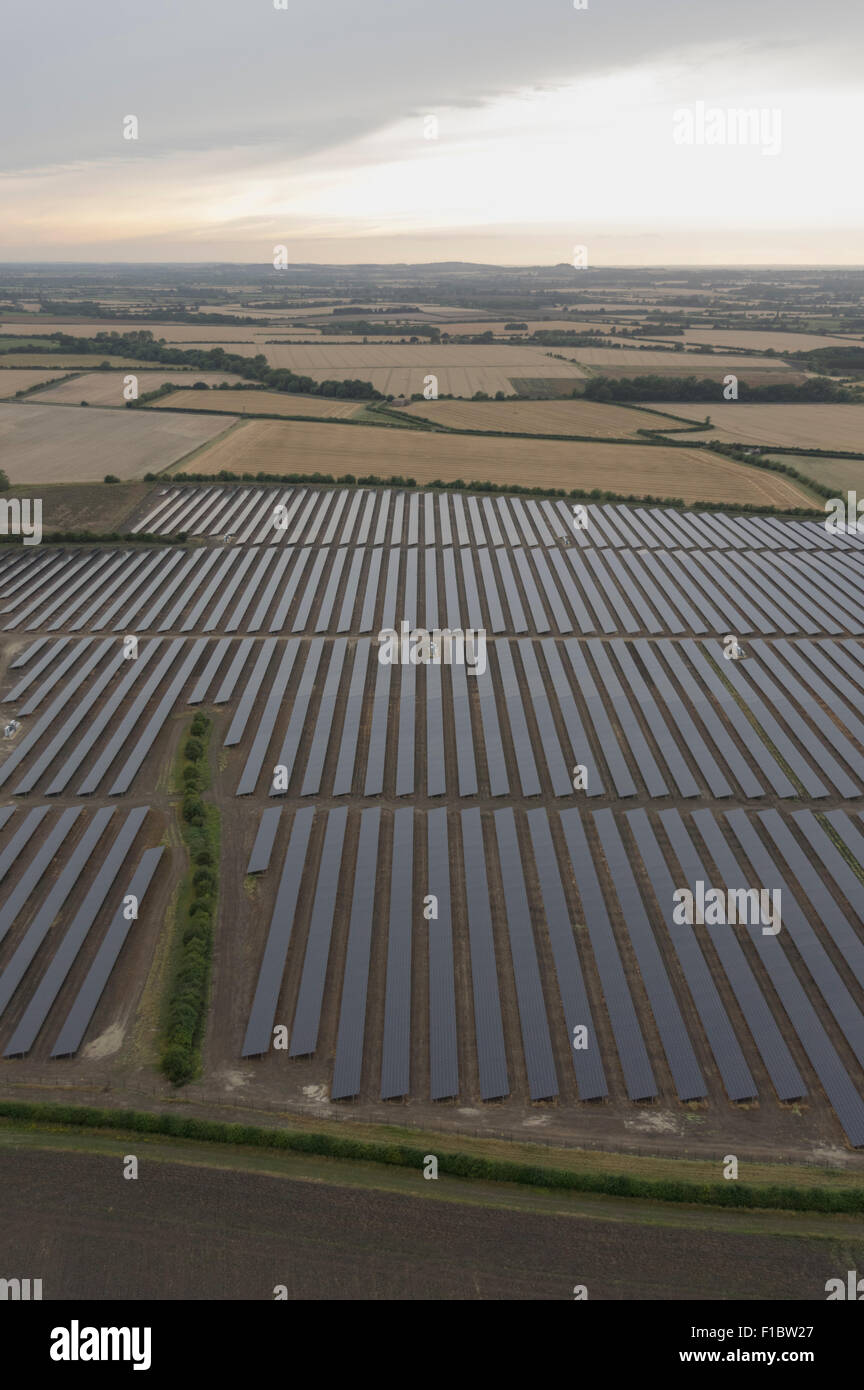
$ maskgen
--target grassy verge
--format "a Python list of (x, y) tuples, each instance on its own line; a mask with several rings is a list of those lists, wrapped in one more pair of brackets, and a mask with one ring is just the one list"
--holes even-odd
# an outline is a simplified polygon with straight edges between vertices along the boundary
[(825, 1181), (806, 1185), (676, 1180), (670, 1177), (646, 1177), (627, 1172), (606, 1172), (600, 1163), (614, 1156), (581, 1154), (556, 1155), (556, 1162), (541, 1161), (523, 1162), (476, 1152), (446, 1150), (443, 1135), (419, 1146), (402, 1142), (398, 1131), (377, 1140), (307, 1129), (271, 1129), (192, 1118), (188, 1116), (2, 1100), (0, 1104), (0, 1118), (32, 1125), (150, 1134), (267, 1151), (284, 1151), (422, 1170), (427, 1153), (434, 1152), (440, 1173), (467, 1179), (513, 1183), (538, 1188), (729, 1208), (845, 1213), (864, 1213), (864, 1191), (858, 1174), (851, 1185), (841, 1186)]
[(207, 750), (212, 723), (200, 712), (193, 718), (176, 772), (177, 788), (183, 795), (181, 806), (181, 831), (189, 856), (189, 869), (180, 890), (173, 945), (169, 988), (165, 1004), (161, 1069), (177, 1087), (196, 1077), (200, 1069), (200, 1050), (206, 1025), (213, 941), (213, 924), (218, 888), (219, 840), (219, 820), (217, 808), (204, 802), (201, 795), (208, 783)]

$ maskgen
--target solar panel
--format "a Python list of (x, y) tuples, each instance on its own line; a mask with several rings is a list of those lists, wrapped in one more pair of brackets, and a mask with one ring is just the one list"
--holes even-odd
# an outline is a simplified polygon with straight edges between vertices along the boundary
[(381, 621), (381, 629), (392, 629), (396, 627), (396, 605), (400, 556), (400, 549), (391, 549), (389, 553)]
[(55, 728), (57, 715), (64, 709), (74, 694), (89, 676), (102, 659), (104, 653), (100, 645), (88, 658), (84, 664), (66, 684), (33, 727), (9, 754), (0, 768), (0, 785), (4, 785), (11, 774), (23, 759), (29, 756), (32, 750), (46, 731)]
[(280, 632), (284, 630), (286, 619), (308, 560), (312, 552), (308, 547), (299, 551), (293, 552), (294, 564), (288, 579), (281, 590), (279, 602), (269, 624), (269, 632)]
[(557, 1096), (559, 1090), (546, 1009), (522, 868), (513, 810), (509, 808), (493, 812), (497, 838), (506, 917), (514, 972), (521, 1032), (531, 1099), (536, 1100)]
[[(302, 632), (307, 626), (312, 606), (317, 595), (321, 575), (329, 558), (329, 551), (320, 550), (316, 555), (309, 573), (306, 578), (305, 586), (291, 628), (292, 632)], [(275, 630), (272, 622), (270, 631)]]
[(509, 785), (492, 678), (487, 665), (486, 671), (476, 673), (475, 680), (479, 704), (490, 786), (491, 796), (506, 795), (509, 791)]
[(782, 892), (782, 927), (788, 933), (859, 1062), (864, 1066), (864, 1018), (837, 970), (777, 869), (772, 859), (743, 811), (730, 811), (727, 815), (728, 823), (754, 868), (762, 887)]
[(359, 632), (367, 632), (373, 630), (375, 612), (377, 607), (377, 600), (380, 571), (383, 553), (381, 549), (376, 549), (371, 552), (362, 612), (359, 625)]
[(259, 631), (263, 624), (284, 572), (294, 555), (293, 547), (287, 547), (276, 556), (274, 569), (269, 578), (250, 621), (247, 625), (247, 631), (251, 633)]
[[(526, 813), (541, 892), (541, 903), (552, 949), (571, 1058), (576, 1076), (580, 1101), (602, 1098), (608, 1094), (608, 1086), (601, 1058), (600, 1041), (597, 1035), (586, 988), (572, 923), (563, 890), (546, 811), (538, 809)], [(585, 1047), (575, 1047), (577, 1029), (585, 1029)]]
[(465, 594), (469, 625), (476, 630), (483, 629), (483, 618), (474, 568), (470, 550), (466, 548), (459, 552)]
[(269, 867), (273, 846), (278, 829), (282, 811), (281, 807), (267, 809), (262, 812), (256, 837), (246, 870), (246, 874), (254, 874), (266, 872)]
[(496, 549), (496, 555), (511, 618), (511, 630), (515, 633), (526, 631), (528, 626), (513, 574), (508, 553), (504, 548)]
[(301, 795), (317, 794), (320, 790), (322, 771), (334, 724), (334, 714), (340, 688), (345, 656), (347, 649), (347, 640), (343, 638), (331, 643), (330, 659), (314, 730), (311, 747), (308, 755)]
[(361, 814), (353, 898), (349, 924), (338, 1033), (331, 1091), (331, 1100), (357, 1095), (360, 1091), (373, 923), (373, 914), (380, 828), (380, 808), (364, 810)]
[(480, 811), (472, 808), (461, 812), (466, 895), (478, 1068), (481, 1095), (485, 1100), (501, 1098), (509, 1094), (510, 1088), (498, 985), (498, 978)]
[(14, 789), (14, 795), (21, 795), (33, 789), (42, 774), (61, 750), (68, 744), (75, 731), (86, 718), (124, 662), (123, 653), (115, 648), (114, 657), (91, 683), (85, 695), (74, 704), (72, 712), (37, 758), (28, 763), (24, 776)]
[(548, 565), (545, 553), (539, 547), (532, 550), (531, 554), (556, 625), (559, 631), (563, 633), (568, 633), (572, 631), (572, 624), (569, 618)]
[[(640, 639), (633, 643), (633, 650), (639, 654), (653, 687), (664, 701), (676, 733), (673, 740), (656, 715), (657, 729), (654, 734), (666, 758), (667, 748), (675, 750), (676, 742), (683, 741), (704, 778), (713, 796), (723, 798), (732, 794), (732, 789), (694, 724), (682, 700), (666, 676), (654, 653), (658, 645)], [(679, 757), (678, 771), (673, 770), (682, 795), (695, 794), (687, 791), (683, 787), (696, 788), (696, 783)], [(630, 655), (619, 653), (619, 662), (629, 679), (635, 667)], [(641, 706), (644, 695), (650, 698), (644, 684), (636, 683), (633, 688)], [(652, 716), (657, 707), (652, 701), (643, 711), (653, 730)]]
[(415, 785), (415, 730), (416, 708), (416, 666), (410, 663), (400, 667), (399, 719), (396, 776), (396, 795), (400, 796), (413, 794)]
[(478, 785), (473, 749), (474, 741), (471, 721), (466, 669), (463, 665), (454, 663), (449, 666), (452, 698), (454, 738), (456, 747), (459, 788), (459, 796), (470, 796), (476, 794)]
[[(103, 808), (95, 813), (89, 825), (53, 884), (0, 976), (0, 1015), (4, 1012), (48, 933), (52, 924), (75, 886), (113, 814), (113, 808)], [(0, 913), (0, 937), (5, 933), (5, 923)]]
[(339, 871), (346, 825), (347, 807), (329, 811), (312, 913), (306, 944), (304, 961), (289, 1050), (290, 1057), (313, 1054), (317, 1047), (320, 1016), (336, 898), (340, 875)]
[(359, 591), (359, 580), (365, 553), (362, 549), (356, 549), (353, 554), (349, 571), (342, 605), (337, 623), (337, 632), (344, 632), (350, 629)]
[(265, 675), (277, 646), (277, 639), (268, 638), (256, 644), (258, 653), (254, 667), (248, 679), (225, 739), (224, 747), (234, 746), (241, 741), (250, 715)]
[(368, 667), (372, 662), (376, 648), (366, 639), (357, 643), (354, 649), (354, 662), (346, 707), (339, 755), (333, 783), (333, 796), (350, 793), (353, 783), (353, 772), (358, 749), (360, 718)]
[[(427, 920), (429, 975), (429, 1040), (430, 1096), (433, 1101), (458, 1095), (459, 1083), (452, 925), (451, 920), (449, 854), (446, 809), (427, 812), (427, 872), (426, 895), (436, 898), (437, 915)], [(429, 667), (427, 672), (437, 668)]]
[(425, 552), (424, 602), (425, 606), (424, 619), (427, 630), (432, 630), (438, 627), (438, 587), (436, 553), (433, 547), (428, 547)]
[(217, 640), (214, 650), (189, 698), (188, 704), (197, 704), (202, 702), (205, 698), (218, 669), (231, 646), (232, 639), (227, 637)]
[[(565, 552), (568, 561), (594, 613), (602, 631), (607, 634), (617, 631), (618, 624), (612, 617), (589, 573), (583, 557), (576, 551), (571, 548)], [(596, 626), (595, 622), (588, 626), (583, 627), (585, 631), (593, 631)]]
[(406, 1095), (410, 1088), (410, 1050), (412, 942), (415, 924), (413, 881), (413, 810), (395, 810), (393, 817), (393, 836), (384, 1020), (382, 1039), (381, 1099), (389, 1099)]
[[(72, 1006), (51, 1053), (52, 1057), (74, 1054), (79, 1047), (132, 925), (125, 915), (125, 907), (121, 905), (114, 917), (102, 942), (86, 978)], [(140, 909), (163, 852), (162, 846), (146, 850), (124, 896), (124, 900), (134, 896)]]
[(522, 549), (515, 549), (514, 554), (515, 561), (521, 577), (524, 590), (528, 601), (532, 616), (534, 628), (539, 634), (550, 631), (550, 626), (525, 553)]
[(541, 787), (533, 749), (508, 642), (502, 640), (494, 643), (494, 650), (500, 673), (501, 686), (505, 699), (507, 713), (523, 796), (539, 795)]
[(248, 757), (235, 792), (236, 796), (251, 794), (255, 791), (277, 719), (282, 710), (285, 691), (289, 682), (300, 647), (299, 640), (289, 640), (284, 643), (281, 657), (271, 684)]
[(486, 549), (480, 549), (477, 553), (485, 591), (487, 608), (493, 633), (499, 633), (505, 631), (506, 625), (501, 605), (494, 571), (489, 553)]
[(132, 750), (109, 790), (109, 795), (118, 795), (127, 791), (170, 713), (174, 708), (182, 690), (209, 644), (207, 639), (201, 639), (192, 643), (192, 648), (183, 661), (179, 671), (174, 677), (168, 689)]
[(418, 554), (416, 549), (408, 549), (405, 553), (405, 569), (402, 586), (402, 616), (412, 627), (416, 626), (417, 619)]
[[(294, 698), (292, 711), (277, 760), (277, 765), (286, 769), (285, 783), (290, 782), (312, 697), (324, 647), (324, 638), (315, 638), (310, 642), (306, 660)], [(285, 786), (277, 785), (275, 775), (270, 788), (270, 795), (284, 794)]]
[[(541, 641), (540, 647), (554, 686), (557, 701), (567, 733), (570, 751), (573, 756), (567, 762), (567, 769), (573, 769), (577, 764), (586, 767), (587, 779), (586, 791), (589, 796), (605, 795), (606, 790), (567, 678), (564, 671), (557, 645), (554, 641)], [(531, 679), (539, 681), (536, 660)], [(568, 774), (568, 790), (573, 790)]]
[(439, 665), (429, 664), (425, 666), (426, 684), (426, 745), (427, 793), (429, 797), (446, 794), (446, 778), (444, 753), (445, 747), (444, 738), (441, 669)]
[(390, 691), (393, 667), (378, 661), (377, 665), (364, 791), (365, 796), (380, 794), (383, 790), (385, 761), (386, 757)]
[(81, 807), (71, 807), (64, 811), (31, 861), (21, 874), (0, 910), (0, 941), (3, 940), (35, 888), (42, 882), (45, 874), (70, 832), (81, 811)]
[(313, 807), (295, 812), (285, 858), (242, 1050), (242, 1057), (261, 1055), (269, 1050), (285, 965), (296, 913), (298, 897), (303, 880), (306, 854), (315, 812)]
[(402, 540), (404, 507), (404, 494), (399, 493), (395, 498), (392, 524), (391, 531), (391, 545), (395, 546), (399, 546)]
[(444, 577), (446, 614), (448, 627), (452, 630), (458, 629), (462, 626), (459, 608), (459, 601), (455, 555), (452, 549), (441, 553), (441, 565)]
[[(735, 688), (758, 723), (767, 734), (773, 745), (779, 752), (785, 763), (803, 786), (807, 794), (815, 798), (827, 796), (829, 792), (763, 702), (758, 698), (752, 686), (748, 684), (740, 670), (740, 660), (724, 661), (724, 676)], [(791, 727), (802, 730), (807, 728), (783, 703), (783, 717)], [(833, 759), (820, 749), (816, 755), (826, 766), (826, 774), (829, 765), (836, 768)], [(843, 774), (838, 770), (831, 775), (834, 781)], [(806, 741), (812, 741), (812, 736), (805, 734)]]
[[(233, 595), (236, 591), (254, 560), (258, 557), (258, 552), (251, 548), (240, 556), (239, 562), (235, 566), (230, 579), (221, 592), (218, 603), (210, 611), (201, 629), (204, 632), (210, 632), (216, 629)], [(270, 562), (271, 552), (264, 552), (264, 562)]]
[(622, 843), (611, 810), (594, 812), (595, 824), (634, 951), (657, 1028), (679, 1097), (683, 1101), (703, 1098), (707, 1092), (705, 1083), (632, 873), (627, 853)]
[[(797, 1099), (806, 1094), (806, 1087), (736, 935), (726, 924), (719, 925), (706, 923), (704, 928), (711, 940), (779, 1098), (784, 1101)], [(693, 892), (697, 883), (710, 884), (710, 878), (699, 857), (677, 811), (660, 811), (659, 818), (684, 875), (680, 886), (689, 886)]]
[(451, 495), (451, 502), (456, 525), (457, 537), (458, 545), (465, 546), (470, 543), (470, 538), (464, 512), (463, 498), (455, 493)]
[[(529, 702), (532, 706), (549, 775), (555, 796), (571, 795), (574, 789), (572, 781), (574, 761), (572, 752), (568, 755), (561, 743), (554, 721), (551, 707), (537, 662), (532, 641), (528, 639), (520, 639), (518, 646), (524, 670)], [(574, 736), (579, 737), (578, 730)]]
[(796, 795), (796, 790), (764, 743), (754, 732), (752, 726), (739, 705), (708, 661), (697, 643), (691, 639), (686, 639), (678, 645), (678, 650), (685, 653), (715, 705), (720, 708), (725, 718), (732, 726), (751, 757), (779, 796), (787, 797)]
[(426, 493), (423, 498), (424, 508), (424, 541), (427, 546), (434, 545), (436, 536), (435, 530), (434, 509), (434, 498), (432, 494)]
[(385, 542), (390, 501), (391, 495), (389, 491), (382, 491), (380, 495), (380, 505), (375, 532), (373, 540), (373, 544), (377, 546), (381, 545)]
[[(850, 1078), (780, 943), (778, 935), (764, 935), (758, 925), (746, 929), (806, 1053), (852, 1145), (858, 1147), (864, 1144), (864, 1102)], [(708, 811), (696, 811), (692, 819), (702, 837), (726, 887), (737, 888), (742, 884), (742, 871), (730, 851), (715, 818)]]
[[(582, 651), (582, 644), (575, 640), (565, 642), (564, 647), (577, 678), (577, 683), (587, 706), (590, 719), (619, 797), (635, 795), (636, 788), (607, 715), (605, 704), (600, 695)], [(595, 780), (599, 783), (599, 771), (596, 779), (592, 777), (590, 763), (583, 756), (577, 760), (588, 768), (589, 791)], [(590, 747), (586, 739), (586, 749)]]
[(346, 549), (341, 549), (336, 552), (322, 599), (315, 627), (316, 632), (325, 632), (330, 625), (332, 612), (347, 553)]
[(673, 915), (676, 889), (645, 811), (626, 812), (626, 820), (646, 869), (657, 905), (659, 918), (668, 930), (667, 939), (674, 948), (730, 1101), (742, 1101), (756, 1098), (757, 1088), (702, 951), (697, 934), (691, 926), (675, 924)]
[[(650, 796), (655, 797), (669, 794), (665, 781), (638, 723), (629, 700), (616, 675), (609, 659), (609, 646), (596, 639), (591, 639), (582, 645), (590, 652), (605, 690), (606, 700), (612, 707)], [(578, 673), (573, 648), (575, 643), (568, 643), (567, 647)]]

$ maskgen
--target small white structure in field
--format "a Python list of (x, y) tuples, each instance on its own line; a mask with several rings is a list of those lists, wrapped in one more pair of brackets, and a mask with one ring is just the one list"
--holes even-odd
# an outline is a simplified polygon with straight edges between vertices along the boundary
[(14, 735), (20, 727), (20, 722), (14, 719), (4, 726), (3, 735), (4, 738), (12, 738)]

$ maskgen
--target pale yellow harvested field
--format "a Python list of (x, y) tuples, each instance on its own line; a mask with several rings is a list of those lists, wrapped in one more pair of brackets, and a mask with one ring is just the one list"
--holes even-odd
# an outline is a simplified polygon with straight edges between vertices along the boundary
[[(89, 405), (125, 408), (124, 385), (128, 374), (120, 372), (93, 372), (84, 374), (38, 394), (38, 403), (75, 404), (87, 401)], [(234, 374), (209, 371), (188, 372), (179, 368), (168, 371), (142, 371), (135, 373), (139, 395), (158, 389), (165, 383), (204, 381), (210, 386), (218, 386), (223, 380), (231, 384), (242, 379)], [(208, 395), (203, 392), (187, 392), (197, 397)]]
[(574, 349), (573, 354), (580, 364), (597, 369), (616, 368), (616, 374), (621, 375), (625, 367), (631, 374), (660, 372), (682, 375), (710, 376), (720, 372), (731, 372), (743, 377), (747, 373), (789, 374), (791, 369), (780, 359), (730, 354), (679, 353), (660, 350), (641, 350), (632, 348), (610, 349), (589, 347)]
[(6, 354), (2, 356), (2, 367), (47, 367), (47, 363), (59, 375), (74, 368), (83, 367), (92, 370), (104, 361), (112, 367), (151, 367), (152, 363), (109, 355), (70, 353), (47, 354), (25, 351), (20, 353)]
[(608, 332), (609, 325), (595, 322), (560, 319), (546, 321), (526, 318), (514, 315), (512, 319), (491, 321), (449, 322), (438, 321), (435, 325), (443, 332), (452, 335), (476, 335), (491, 331), (497, 336), (517, 336), (515, 331), (506, 329), (505, 324), (511, 322), (527, 323), (527, 329), (517, 331), (523, 336), (535, 331), (565, 331), (582, 333), (596, 331), (603, 333)]
[(362, 408), (361, 402), (272, 392), (233, 390), (229, 392), (181, 390), (154, 402), (154, 408), (167, 407), (189, 410), (225, 410), (237, 415), (258, 414), (304, 415), (335, 418), (349, 418)]
[(18, 390), (25, 390), (45, 382), (52, 380), (64, 374), (61, 369), (46, 371), (21, 369), (0, 370), (0, 398), (8, 398), (14, 396)]
[(381, 393), (402, 396), (422, 392), (427, 376), (436, 376), (438, 393), (466, 397), (477, 392), (515, 394), (510, 379), (530, 377), (562, 377), (574, 380), (584, 375), (577, 365), (550, 357), (540, 348), (517, 345), (350, 344), (315, 344), (306, 346), (262, 345), (237, 347), (244, 353), (265, 352), (269, 363), (277, 368), (286, 368), (317, 381), (354, 378), (371, 382)]
[(861, 345), (862, 338), (834, 337), (813, 333), (777, 332), (766, 330), (713, 329), (686, 329), (682, 340), (689, 344), (747, 348), (763, 351), (773, 349), (779, 352), (807, 351), (819, 348), (842, 346), (845, 342)]
[(100, 481), (109, 473), (124, 480), (136, 478), (149, 471), (159, 471), (183, 458), (188, 453), (232, 425), (231, 417), (157, 414), (141, 411), (69, 410), (54, 405), (0, 404), (0, 450), (5, 471), (13, 483), (83, 482)]
[(586, 400), (553, 400), (543, 401), (517, 400), (480, 402), (440, 400), (417, 402), (405, 407), (403, 413), (462, 429), (474, 429), (535, 434), (567, 434), (606, 438), (617, 438), (636, 434), (637, 430), (663, 428), (664, 418), (643, 412)]
[(402, 432), (299, 422), (248, 421), (190, 461), (181, 471), (210, 474), (225, 470), (240, 473), (320, 472), (341, 475), (409, 476), (421, 483), (440, 480), (487, 481), (554, 488), (600, 488), (617, 493), (682, 498), (688, 502), (722, 501), (774, 506), (812, 506), (812, 502), (798, 486), (775, 473), (759, 470), (698, 450), (631, 445), (488, 439), (416, 433), (407, 442)]
[(864, 404), (750, 404), (720, 401), (716, 407), (691, 404), (663, 407), (685, 417), (701, 420), (709, 414), (714, 427), (709, 437), (721, 441), (749, 444), (864, 452)]
[[(20, 334), (25, 333), (32, 337), (62, 333), (72, 337), (90, 338), (102, 333), (112, 333), (123, 334), (141, 331), (150, 332), (156, 340), (162, 338), (170, 342), (195, 342), (217, 337), (226, 342), (235, 339), (252, 339), (253, 325), (232, 325), (216, 326), (130, 321), (99, 320), (77, 323), (66, 320), (49, 321), (37, 316), (31, 324), (0, 324), (0, 333)], [(265, 317), (265, 315), (249, 315), (255, 317)]]

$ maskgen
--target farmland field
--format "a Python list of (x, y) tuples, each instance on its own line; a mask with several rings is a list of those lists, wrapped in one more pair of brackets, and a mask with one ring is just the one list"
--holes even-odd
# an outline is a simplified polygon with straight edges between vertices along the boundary
[(849, 343), (861, 345), (862, 339), (845, 336), (830, 336), (815, 334), (764, 330), (699, 328), (701, 329), (686, 329), (681, 340), (693, 345), (708, 345), (735, 348), (751, 348), (761, 352), (771, 348), (779, 352), (807, 351), (813, 349), (842, 346)]
[(746, 380), (764, 375), (791, 377), (795, 371), (780, 359), (723, 354), (682, 353), (657, 350), (586, 348), (568, 349), (582, 366), (592, 368), (595, 374), (622, 376), (642, 374), (656, 374), (718, 378), (731, 371)]
[(72, 481), (101, 481), (107, 473), (129, 480), (165, 468), (229, 427), (232, 421), (226, 417), (159, 415), (133, 411), (111, 413), (101, 410), (61, 410), (52, 405), (21, 404), (0, 406), (0, 442), (6, 471), (11, 480), (32, 483)]
[[(263, 352), (271, 366), (288, 369), (317, 380), (357, 378), (371, 383), (382, 393), (402, 396), (422, 392), (427, 375), (437, 375), (439, 394), (469, 396), (480, 390), (493, 396), (498, 390), (514, 395), (511, 378), (533, 376), (579, 378), (584, 375), (577, 365), (550, 358), (542, 348), (514, 345), (363, 344), (357, 341), (344, 345), (329, 343), (303, 345), (267, 344), (261, 339), (254, 343), (231, 344), (229, 350), (249, 357)], [(224, 346), (216, 341), (196, 344), (203, 349)]]
[(792, 455), (779, 454), (773, 457), (775, 461), (818, 483), (837, 489), (838, 494), (844, 493), (850, 490), (857, 492), (859, 496), (864, 496), (864, 459), (851, 459), (826, 457), (811, 455)]
[[(88, 372), (39, 394), (37, 402), (76, 405), (85, 400), (92, 406), (114, 406), (125, 409), (124, 391), (125, 374), (101, 372)], [(182, 369), (140, 372), (138, 376), (139, 395), (155, 390), (167, 383), (181, 383), (185, 380), (206, 382), (210, 386), (219, 386), (224, 380), (231, 384), (241, 380), (236, 374), (210, 371), (195, 371), (191, 374)], [(206, 399), (205, 392), (190, 392), (184, 393), (197, 398), (202, 396)]]
[(131, 1183), (116, 1209), (104, 1200), (125, 1147), (97, 1136), (35, 1135), (27, 1147), (14, 1134), (0, 1152), (0, 1251), (8, 1267), (39, 1268), (46, 1247), (51, 1249), (51, 1273), (45, 1277), (45, 1299), (272, 1299), (274, 1285), (287, 1285), (289, 1299), (560, 1300), (571, 1299), (575, 1268), (595, 1299), (814, 1298), (845, 1257), (860, 1264), (863, 1246), (857, 1222), (844, 1221), (826, 1240), (821, 1231), (767, 1214), (713, 1213), (696, 1217), (666, 1210), (662, 1204), (561, 1198), (448, 1178), (431, 1184), (369, 1165), (261, 1157), (263, 1172), (254, 1169), (256, 1155), (208, 1153), (204, 1147), (147, 1142), (147, 1183)]
[(336, 426), (251, 420), (208, 448), (188, 463), (188, 472), (283, 473), (299, 472), (389, 476), (410, 475), (420, 482), (463, 479), (555, 488), (603, 489), (624, 494), (681, 497), (687, 501), (731, 501), (785, 507), (813, 504), (800, 487), (769, 471), (757, 470), (697, 449), (610, 444), (601, 446), (581, 443), (474, 438), (420, 433), (412, 436), (408, 455), (400, 433), (373, 429), (342, 429)]
[(700, 404), (675, 404), (663, 408), (695, 420), (703, 420), (709, 413), (714, 427), (709, 437), (722, 441), (758, 445), (775, 445), (789, 447), (832, 449), (851, 452), (864, 452), (864, 404), (764, 404), (721, 401), (715, 408)]
[(44, 370), (13, 369), (5, 371), (0, 370), (0, 398), (8, 398), (14, 396), (18, 390), (28, 389), (39, 384), (53, 380), (65, 374), (62, 369)]
[(91, 371), (105, 361), (111, 368), (151, 368), (153, 363), (137, 359), (106, 355), (69, 352), (51, 353), (22, 351), (4, 355), (0, 361), (0, 368), (17, 367), (41, 367), (53, 369), (59, 375), (72, 368), (85, 368)]
[(170, 407), (191, 410), (226, 410), (238, 414), (272, 414), (326, 416), (334, 418), (349, 418), (363, 408), (360, 402), (274, 392), (234, 390), (230, 392), (202, 392), (191, 390), (180, 390), (153, 403), (156, 408)]
[[(535, 434), (568, 434), (594, 436), (599, 438), (635, 435), (638, 429), (660, 429), (666, 424), (673, 426), (674, 422), (646, 412), (585, 400), (484, 402), (439, 400), (416, 402), (404, 408), (403, 413), (461, 429), (474, 429)], [(668, 407), (671, 414), (675, 407)]]

